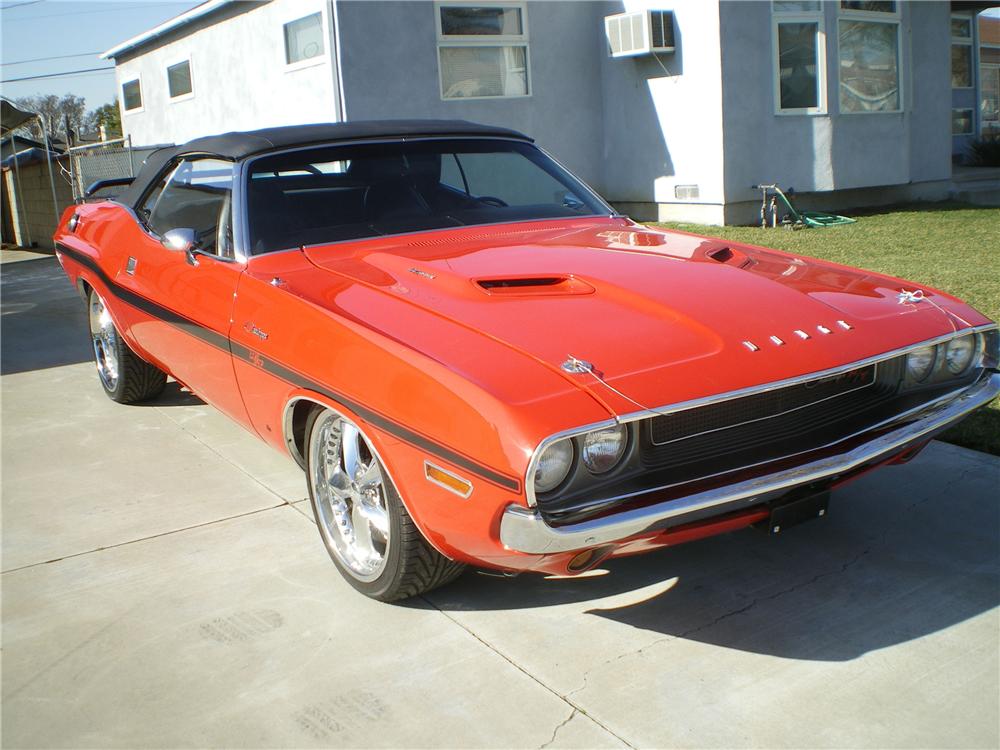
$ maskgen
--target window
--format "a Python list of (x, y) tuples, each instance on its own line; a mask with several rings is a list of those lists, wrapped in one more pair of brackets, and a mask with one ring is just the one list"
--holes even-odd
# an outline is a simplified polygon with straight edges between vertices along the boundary
[(841, 10), (848, 11), (876, 12), (885, 13), (896, 13), (897, 10), (895, 1), (873, 0), (841, 0)]
[(973, 60), (972, 33), (972, 16), (951, 16), (951, 74), (952, 88), (970, 88), (974, 85), (973, 78), (974, 65)]
[(167, 67), (167, 73), (169, 97), (173, 99), (190, 95), (193, 93), (193, 87), (190, 60), (186, 60)]
[(526, 7), (522, 4), (461, 5), (440, 3), (434, 6), (437, 18), (440, 85), (442, 98), (449, 99), (526, 96), (530, 94)]
[(773, 9), (775, 13), (798, 12), (817, 12), (821, 10), (820, 0), (774, 0), (773, 5)]
[(172, 229), (187, 228), (195, 230), (199, 238), (200, 250), (226, 257), (233, 257), (230, 211), (232, 183), (232, 163), (208, 158), (182, 161), (156, 185), (140, 206), (139, 213), (150, 230), (161, 236)]
[(982, 46), (980, 50), (980, 131), (982, 135), (1000, 134), (1000, 47)]
[(325, 50), (323, 36), (322, 13), (313, 14), (285, 24), (284, 29), (286, 64), (292, 64), (322, 56)]
[(774, 51), (776, 112), (780, 114), (813, 114), (825, 112), (825, 38), (822, 8), (818, 2), (796, 1), (773, 2), (773, 26), (772, 30)]
[(973, 133), (973, 110), (971, 109), (952, 109), (952, 135), (967, 135)]
[(951, 44), (951, 78), (952, 88), (971, 88), (973, 85), (972, 74), (973, 65), (972, 60), (972, 45)]
[(972, 21), (971, 16), (952, 16), (950, 21), (951, 25), (951, 35), (953, 39), (966, 39), (971, 40), (972, 33)]
[(848, 2), (844, 0), (841, 4), (841, 15), (838, 21), (839, 77), (839, 102), (841, 113), (897, 112), (902, 110), (899, 52), (899, 21), (896, 2)]
[(300, 246), (395, 234), (505, 222), (595, 216), (611, 211), (583, 185), (532, 144), (496, 139), (441, 139), (420, 141), (328, 146), (262, 156), (250, 163), (246, 194), (250, 247), (255, 254)]
[(142, 106), (141, 88), (139, 79), (135, 79), (122, 84), (122, 95), (123, 107), (125, 111), (141, 110)]

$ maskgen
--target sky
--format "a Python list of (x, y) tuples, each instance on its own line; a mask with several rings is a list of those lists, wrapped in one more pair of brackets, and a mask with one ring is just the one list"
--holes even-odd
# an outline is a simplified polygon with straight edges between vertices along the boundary
[[(9, 98), (40, 94), (62, 95), (71, 93), (85, 98), (87, 111), (114, 100), (116, 93), (112, 62), (98, 59), (100, 53), (199, 4), (196, 0), (114, 0), (99, 2), (88, 0), (0, 0), (0, 59), (3, 82), (0, 87), (3, 96)], [(9, 79), (73, 71), (99, 67), (105, 70), (49, 78), (7, 83)], [(39, 60), (54, 57), (62, 59)]]

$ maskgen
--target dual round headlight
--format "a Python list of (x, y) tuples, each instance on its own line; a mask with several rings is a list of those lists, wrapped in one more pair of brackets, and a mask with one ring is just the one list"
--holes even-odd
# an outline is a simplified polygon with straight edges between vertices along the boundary
[(916, 349), (907, 354), (906, 361), (907, 374), (911, 380), (918, 382), (923, 381), (932, 372), (936, 359), (937, 347), (932, 346)]
[(950, 340), (945, 347), (945, 359), (947, 368), (952, 375), (960, 375), (967, 370), (974, 357), (977, 341), (975, 335), (967, 335)]
[(969, 334), (951, 339), (943, 345), (923, 347), (914, 350), (908, 353), (906, 359), (906, 367), (908, 379), (913, 382), (921, 382), (928, 378), (938, 361), (939, 355), (943, 352), (944, 359), (942, 366), (952, 375), (959, 376), (967, 371), (974, 358), (977, 348), (978, 340), (976, 334)]
[[(621, 462), (627, 446), (628, 438), (628, 428), (622, 424), (616, 426), (587, 433), (578, 439), (580, 459), (586, 469), (592, 474), (598, 475), (609, 472)], [(537, 493), (549, 492), (564, 482), (572, 470), (577, 449), (573, 439), (567, 438), (551, 443), (540, 455), (536, 465), (534, 476), (534, 488)]]

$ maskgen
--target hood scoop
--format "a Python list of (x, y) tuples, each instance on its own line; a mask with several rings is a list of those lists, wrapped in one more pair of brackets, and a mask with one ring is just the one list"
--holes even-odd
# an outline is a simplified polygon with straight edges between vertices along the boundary
[(741, 251), (727, 246), (724, 246), (710, 250), (705, 253), (706, 257), (717, 262), (742, 268), (752, 265), (753, 260)]
[(534, 277), (508, 277), (477, 279), (474, 283), (483, 291), (492, 296), (553, 296), (591, 294), (596, 290), (592, 285), (572, 276), (536, 276)]

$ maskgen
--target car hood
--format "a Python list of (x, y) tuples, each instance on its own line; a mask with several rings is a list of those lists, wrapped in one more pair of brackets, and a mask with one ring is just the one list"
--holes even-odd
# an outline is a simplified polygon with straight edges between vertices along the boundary
[[(653, 230), (620, 218), (544, 222), (446, 231), (309, 248), (304, 252), (312, 264), (494, 340), (554, 371), (573, 358), (589, 363), (594, 371), (568, 375), (617, 415), (828, 369), (988, 321), (960, 301), (912, 283), (804, 257), (678, 232)], [(901, 302), (901, 293), (921, 289), (927, 299)], [(405, 341), (405, 329), (393, 333)]]

